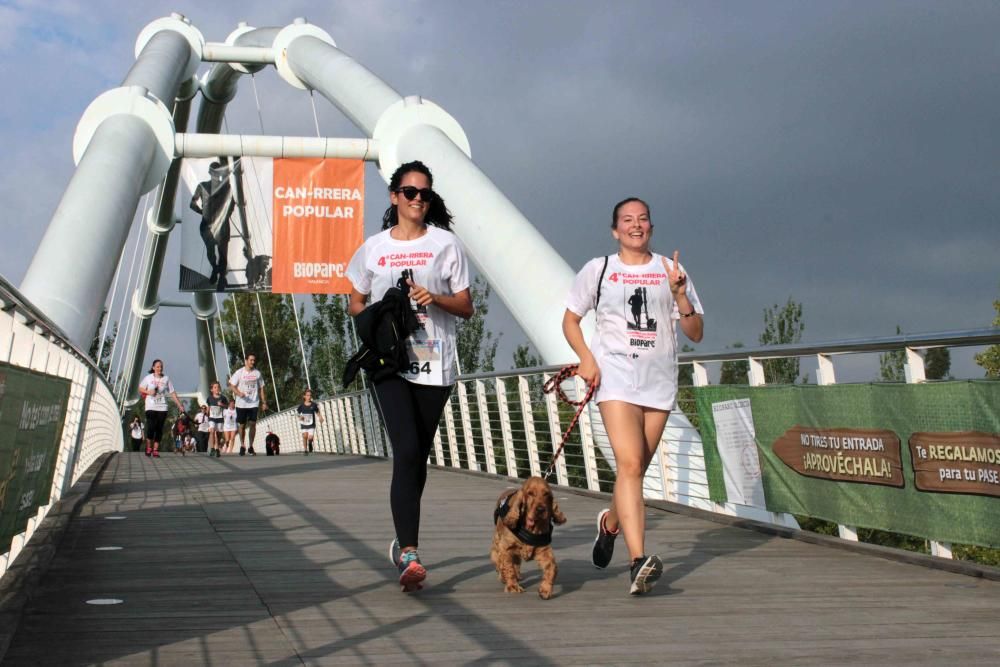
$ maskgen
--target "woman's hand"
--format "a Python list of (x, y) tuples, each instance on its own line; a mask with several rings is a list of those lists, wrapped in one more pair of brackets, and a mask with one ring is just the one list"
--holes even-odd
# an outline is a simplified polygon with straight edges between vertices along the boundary
[(686, 295), (687, 279), (686, 275), (680, 270), (679, 255), (679, 251), (675, 250), (673, 257), (673, 266), (668, 265), (666, 258), (663, 258), (662, 263), (667, 274), (670, 291), (676, 297), (682, 295)]
[(409, 297), (415, 301), (419, 306), (426, 306), (435, 302), (433, 296), (425, 287), (418, 285), (408, 278), (406, 283), (410, 286)]
[(588, 386), (592, 386), (595, 389), (600, 385), (600, 371), (595, 359), (592, 355), (585, 355), (587, 357), (581, 360), (576, 373)]

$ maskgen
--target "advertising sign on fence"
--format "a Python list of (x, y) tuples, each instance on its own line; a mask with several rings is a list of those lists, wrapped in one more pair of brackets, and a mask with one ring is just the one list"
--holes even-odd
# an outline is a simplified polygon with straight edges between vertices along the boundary
[(38, 508), (48, 503), (71, 385), (68, 380), (46, 375), (0, 362), (0, 553), (8, 552), (13, 536), (24, 531), (30, 518), (36, 515)]
[(718, 502), (743, 502), (730, 488), (724, 470), (728, 417), (720, 420), (716, 406), (725, 401), (749, 401), (767, 510), (809, 516), (845, 525), (896, 532), (942, 542), (1000, 547), (1000, 381), (970, 381), (917, 384), (790, 385), (770, 387), (712, 386), (695, 388), (711, 499)]

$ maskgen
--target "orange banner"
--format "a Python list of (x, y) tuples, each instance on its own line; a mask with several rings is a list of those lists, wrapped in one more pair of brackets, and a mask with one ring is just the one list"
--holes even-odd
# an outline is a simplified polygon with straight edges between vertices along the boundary
[(273, 293), (311, 293), (350, 294), (351, 284), (345, 276), (349, 260), (363, 241), (364, 162), (360, 160), (334, 159), (274, 159), (273, 164), (273, 246), (272, 289)]

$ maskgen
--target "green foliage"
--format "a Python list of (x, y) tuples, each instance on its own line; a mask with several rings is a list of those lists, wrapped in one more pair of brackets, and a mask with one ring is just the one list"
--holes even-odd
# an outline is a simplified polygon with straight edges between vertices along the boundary
[(543, 362), (530, 343), (519, 344), (513, 353), (513, 368), (517, 369), (524, 368), (535, 368), (543, 365)]
[(362, 389), (361, 375), (357, 376), (350, 387), (342, 388), (341, 383), (346, 362), (353, 355), (355, 348), (351, 321), (346, 309), (347, 301), (346, 297), (322, 294), (312, 295), (315, 314), (309, 322), (303, 324), (303, 337), (309, 360), (310, 373), (315, 397), (334, 395), (343, 391), (353, 391)]
[[(287, 295), (263, 293), (233, 293), (223, 304), (221, 317), (229, 352), (229, 374), (245, 364), (240, 345), (240, 330), (247, 355), (252, 352), (257, 356), (257, 367), (263, 375), (266, 387), (265, 392), (270, 408), (287, 408), (295, 404), (305, 387), (305, 377), (291, 298)], [(261, 312), (267, 334), (267, 346), (261, 324)], [(300, 319), (304, 319), (304, 310), (299, 306)], [(228, 378), (219, 378), (224, 387)], [(239, 329), (237, 325), (237, 313), (239, 317)], [(258, 296), (261, 304), (258, 309)]]
[[(987, 377), (996, 378), (1000, 378), (1000, 345), (994, 345), (989, 347), (983, 352), (976, 355), (975, 358), (976, 363), (985, 369)], [(992, 323), (994, 327), (1000, 327), (1000, 300), (996, 300), (993, 304), (997, 314)]]
[[(884, 382), (905, 382), (905, 363), (906, 357), (904, 348), (884, 353), (880, 355), (880, 380)], [(903, 332), (898, 324), (896, 328), (897, 336)]]
[(938, 380), (951, 379), (950, 372), (950, 352), (948, 348), (944, 347), (932, 348), (927, 350), (924, 357), (925, 371), (925, 377), (929, 380)]
[[(784, 306), (775, 305), (764, 309), (764, 330), (758, 339), (761, 345), (786, 344), (800, 342), (804, 326), (802, 319), (803, 313), (802, 305), (789, 298)], [(762, 362), (766, 380), (770, 384), (793, 384), (799, 380), (799, 367), (800, 361), (797, 357), (783, 359), (767, 359)]]
[(468, 320), (460, 320), (457, 327), (457, 348), (461, 374), (471, 374), (479, 372), (493, 371), (496, 351), (500, 336), (486, 329), (485, 319), (489, 311), (488, 301), (491, 291), (489, 284), (478, 275), (473, 282), (470, 289), (475, 312)]
[[(115, 343), (118, 333), (119, 325), (116, 321), (110, 331), (104, 338), (104, 345), (102, 350), (101, 345), (101, 335), (108, 313), (107, 307), (102, 310), (102, 314), (94, 334), (88, 354), (97, 365), (100, 370), (105, 377), (109, 377), (111, 362), (111, 353)], [(101, 358), (97, 359), (99, 350), (101, 354)]]
[[(728, 385), (746, 385), (749, 381), (749, 362), (746, 360), (739, 360), (735, 361), (727, 361), (723, 362), (720, 375), (719, 384)], [(731, 347), (736, 349), (745, 347), (742, 342), (736, 341)]]
[[(950, 351), (945, 347), (928, 349), (924, 354), (925, 375), (926, 379), (933, 380), (950, 379)], [(880, 380), (884, 382), (905, 382), (905, 375), (906, 353), (905, 348), (884, 353), (880, 357)], [(896, 331), (897, 336), (903, 332), (897, 324)]]

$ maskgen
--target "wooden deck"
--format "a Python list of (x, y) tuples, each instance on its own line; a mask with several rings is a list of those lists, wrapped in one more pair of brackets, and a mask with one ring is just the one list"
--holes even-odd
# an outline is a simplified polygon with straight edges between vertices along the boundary
[[(596, 664), (745, 665), (1000, 665), (1000, 583), (780, 538), (659, 510), (649, 510), (649, 546), (665, 559), (666, 577), (649, 597), (628, 597), (623, 543), (613, 568), (598, 572), (589, 563), (595, 516), (607, 501), (560, 490), (557, 494), (570, 522), (556, 531), (555, 546), (561, 569), (554, 600), (537, 598), (538, 570), (532, 562), (526, 565), (528, 593), (505, 595), (488, 559), (493, 501), (507, 482), (433, 469), (425, 496), (421, 555), (430, 572), (427, 589), (415, 595), (400, 594), (386, 552), (392, 533), (387, 497), (390, 464), (381, 460), (321, 455), (214, 459), (170, 454), (156, 461), (137, 454), (115, 455), (71, 524), (49, 569), (26, 608), (3, 665), (280, 665), (495, 664), (528, 665)], [(123, 599), (117, 605), (91, 605), (89, 599)]]

